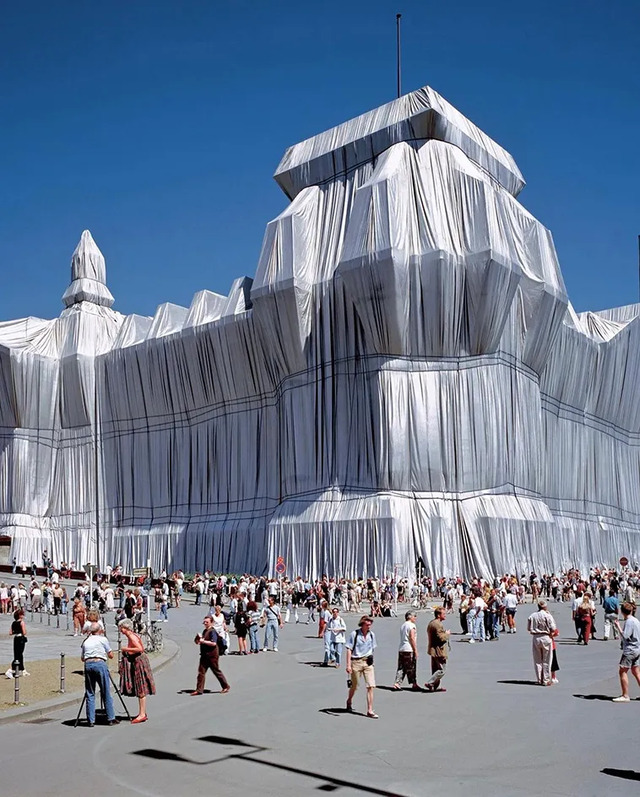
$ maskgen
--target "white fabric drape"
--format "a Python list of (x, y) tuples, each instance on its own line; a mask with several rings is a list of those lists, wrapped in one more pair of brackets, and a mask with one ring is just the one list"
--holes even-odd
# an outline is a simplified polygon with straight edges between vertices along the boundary
[(411, 573), (419, 555), (433, 574), (483, 574), (615, 563), (622, 554), (638, 561), (640, 520), (640, 353), (638, 306), (578, 315), (568, 301), (550, 233), (514, 199), (524, 182), (511, 156), (428, 88), (289, 149), (275, 176), (293, 201), (267, 228), (255, 277), (236, 279), (228, 297), (201, 290), (188, 308), (162, 304), (153, 319), (120, 315), (111, 309), (103, 258), (87, 232), (74, 255), (65, 311), (54, 321), (28, 319), (0, 324), (0, 527), (13, 538), (13, 555), (27, 563), (48, 547), (55, 560), (117, 562), (128, 568), (152, 562), (155, 567), (272, 572), (278, 555), (286, 559), (289, 575)]

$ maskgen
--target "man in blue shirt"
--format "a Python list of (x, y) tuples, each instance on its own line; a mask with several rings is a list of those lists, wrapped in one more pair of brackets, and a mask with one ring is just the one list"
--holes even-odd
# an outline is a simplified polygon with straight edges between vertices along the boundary
[(351, 633), (346, 644), (346, 672), (350, 677), (348, 682), (349, 690), (346, 706), (347, 711), (353, 711), (352, 700), (358, 686), (359, 678), (363, 678), (366, 686), (367, 708), (367, 717), (377, 720), (378, 716), (373, 709), (373, 693), (376, 685), (374, 673), (373, 658), (374, 651), (377, 645), (375, 636), (371, 630), (373, 619), (366, 615), (360, 618), (358, 629)]
[(618, 639), (619, 635), (616, 623), (618, 619), (619, 611), (619, 602), (615, 592), (611, 589), (609, 594), (610, 595), (603, 600), (603, 608), (605, 616), (604, 635), (605, 642), (609, 639), (610, 629), (613, 628), (613, 636), (614, 640)]

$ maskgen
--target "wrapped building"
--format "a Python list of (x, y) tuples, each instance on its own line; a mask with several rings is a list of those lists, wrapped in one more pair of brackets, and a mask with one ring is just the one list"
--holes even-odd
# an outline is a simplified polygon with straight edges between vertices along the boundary
[(525, 182), (512, 157), (431, 89), (426, 87), (288, 149), (274, 177), (291, 202), (267, 227), (255, 277), (236, 279), (227, 297), (203, 289), (188, 307), (162, 304), (152, 318), (114, 312), (103, 256), (86, 230), (73, 256), (64, 312), (54, 321), (29, 318), (0, 323), (0, 531), (12, 537), (12, 557), (28, 563), (47, 548), (55, 561), (175, 568), (272, 573), (278, 556), (284, 557), (290, 575), (410, 574), (419, 555), (433, 575), (544, 571), (637, 558), (640, 521), (639, 305), (577, 315), (569, 303), (550, 233), (516, 199)]

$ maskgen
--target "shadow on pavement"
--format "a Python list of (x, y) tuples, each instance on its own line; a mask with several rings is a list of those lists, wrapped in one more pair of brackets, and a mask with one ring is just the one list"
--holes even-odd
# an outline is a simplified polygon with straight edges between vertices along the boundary
[(319, 709), (319, 713), (324, 713), (330, 716), (337, 716), (341, 714), (353, 714), (351, 715), (366, 717), (366, 713), (355, 711), (349, 711), (344, 707), (329, 708), (325, 708)]
[(632, 770), (624, 770), (606, 767), (601, 770), (601, 773), (604, 774), (624, 779), (631, 780), (640, 781), (640, 773)]
[(613, 701), (613, 697), (611, 695), (593, 694), (588, 695), (578, 694), (574, 694), (573, 697), (586, 700), (597, 700), (611, 702)]
[(412, 692), (416, 693), (421, 692), (425, 691), (421, 689), (414, 689), (410, 686), (402, 687), (400, 689), (396, 689), (392, 686), (382, 685), (377, 685), (376, 689), (387, 691), (396, 692)]
[(531, 680), (513, 679), (506, 680), (500, 680), (496, 682), (502, 684), (516, 685), (537, 686), (541, 685), (536, 681)]
[[(316, 789), (323, 791), (334, 791), (342, 787), (346, 787), (365, 794), (379, 795), (381, 797), (403, 797), (403, 795), (383, 789), (336, 778), (319, 773), (253, 757), (257, 753), (269, 751), (269, 748), (253, 745), (242, 740), (217, 736), (204, 736), (196, 740), (224, 746), (232, 746), (249, 749), (234, 753), (229, 753), (218, 758), (207, 761), (197, 761), (172, 752), (149, 748), (133, 751), (131, 754), (161, 761), (190, 764), (201, 766), (221, 763), (225, 761), (238, 760), (274, 769), (312, 779), (320, 782)], [(320, 711), (346, 713), (346, 709), (323, 709)]]

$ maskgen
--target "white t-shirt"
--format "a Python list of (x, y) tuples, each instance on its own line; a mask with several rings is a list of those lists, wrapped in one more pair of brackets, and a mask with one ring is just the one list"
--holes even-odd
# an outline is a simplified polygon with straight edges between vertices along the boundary
[(487, 608), (487, 604), (481, 596), (475, 598), (473, 604), (474, 608), (478, 611), (483, 611)]
[(332, 641), (335, 643), (345, 643), (346, 624), (341, 616), (335, 617), (332, 616), (328, 626), (332, 636)]
[(512, 593), (508, 593), (504, 598), (504, 604), (506, 609), (512, 610), (517, 608), (518, 604), (518, 600), (516, 595)]
[(106, 661), (111, 648), (109, 641), (105, 636), (96, 634), (91, 634), (82, 644), (83, 659), (92, 658), (100, 658)]
[(416, 626), (413, 621), (407, 620), (402, 624), (400, 631), (400, 641), (399, 652), (413, 652), (413, 648), (410, 641), (410, 637), (411, 631), (416, 631)]

